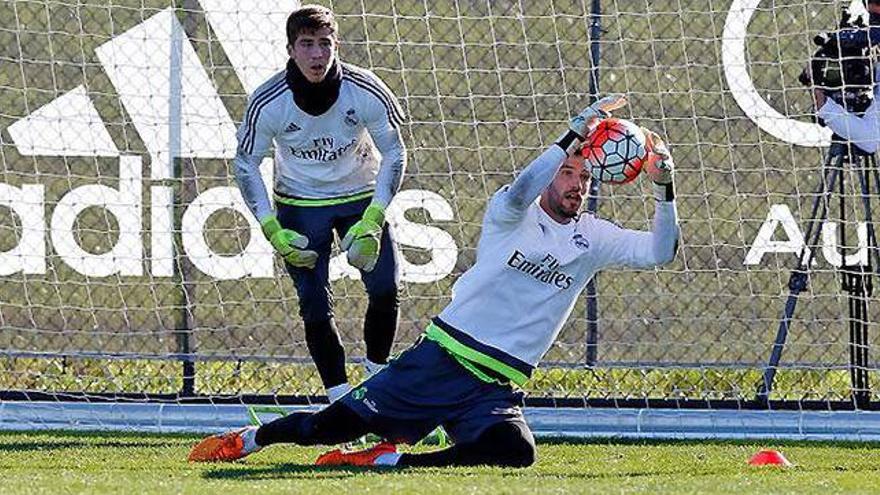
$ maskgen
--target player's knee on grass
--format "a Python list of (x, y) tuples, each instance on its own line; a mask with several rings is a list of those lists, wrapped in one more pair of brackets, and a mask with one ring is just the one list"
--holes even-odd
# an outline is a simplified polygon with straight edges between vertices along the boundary
[(475, 443), (483, 449), (488, 449), (487, 464), (505, 467), (529, 467), (537, 461), (537, 451), (533, 435), (526, 425), (518, 422), (502, 422), (491, 426), (482, 432)]

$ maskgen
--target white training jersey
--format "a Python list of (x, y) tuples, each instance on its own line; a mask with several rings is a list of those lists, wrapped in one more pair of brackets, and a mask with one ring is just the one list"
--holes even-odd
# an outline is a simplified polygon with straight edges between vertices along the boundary
[(546, 213), (536, 200), (523, 212), (509, 206), (506, 196), (509, 185), (493, 195), (485, 214), (475, 265), (459, 278), (453, 289), (453, 299), (434, 322), (459, 342), (508, 365), (528, 376), (551, 346), (571, 312), (579, 295), (597, 271), (614, 266), (649, 267), (672, 261), (679, 233), (674, 202), (656, 202), (653, 232), (633, 231), (586, 213), (565, 224), (558, 223)]
[(239, 144), (236, 174), (248, 205), (259, 219), (272, 211), (263, 186), (254, 182), (261, 180), (258, 173), (259, 162), (274, 145), (274, 188), (277, 195), (298, 199), (327, 199), (343, 197), (374, 190), (381, 160), (399, 160), (403, 152), (398, 129), (405, 117), (394, 96), (384, 83), (370, 71), (342, 63), (342, 76), (337, 100), (326, 112), (316, 116), (303, 111), (294, 101), (293, 90), (287, 80), (287, 70), (281, 71), (259, 87), (250, 98), (245, 116), (237, 134)]
[(875, 83), (873, 100), (862, 116), (848, 111), (842, 105), (828, 97), (826, 102), (817, 112), (817, 116), (823, 120), (828, 127), (838, 135), (852, 143), (868, 153), (873, 153), (880, 149), (880, 66), (875, 71)]

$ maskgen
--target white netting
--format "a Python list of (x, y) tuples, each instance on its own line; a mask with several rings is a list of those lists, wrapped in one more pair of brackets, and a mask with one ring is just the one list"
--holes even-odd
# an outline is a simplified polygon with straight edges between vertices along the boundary
[[(239, 204), (230, 168), (235, 149), (234, 130), (243, 114), (247, 94), (285, 63), (284, 22), (294, 2), (246, 0), (69, 2), (19, 0), (0, 3), (0, 232), (0, 325), (2, 390), (177, 393), (183, 386), (180, 358), (195, 359), (195, 394), (281, 393), (314, 394), (322, 390), (309, 362), (293, 286)], [(631, 104), (620, 114), (666, 136), (675, 156), (683, 240), (676, 261), (662, 269), (607, 273), (599, 276), (599, 339), (589, 343), (583, 299), (530, 387), (535, 397), (751, 399), (771, 348), (801, 230), (819, 186), (822, 148), (805, 145), (828, 137), (811, 123), (810, 95), (796, 80), (812, 51), (811, 36), (836, 25), (839, 3), (798, 0), (620, 0), (602, 2), (600, 89), (628, 93)], [(570, 115), (589, 102), (591, 1), (472, 1), (332, 1), (340, 23), (343, 59), (375, 70), (397, 94), (409, 117), (403, 129), (411, 164), (393, 214), (405, 258), (402, 314), (397, 347), (408, 346), (448, 299), (453, 280), (473, 263), (482, 214), (489, 195), (554, 139)], [(828, 250), (819, 255), (809, 290), (802, 298), (782, 362), (778, 398), (835, 400), (848, 398), (846, 304)], [(336, 313), (349, 358), (362, 357), (361, 328), (366, 294), (341, 263), (334, 262)], [(634, 228), (649, 228), (653, 208), (647, 184), (602, 189), (598, 213)], [(855, 246), (854, 211), (847, 214), (848, 244)], [(855, 182), (848, 179), (846, 197), (857, 206)], [(596, 368), (585, 369), (591, 344)]]

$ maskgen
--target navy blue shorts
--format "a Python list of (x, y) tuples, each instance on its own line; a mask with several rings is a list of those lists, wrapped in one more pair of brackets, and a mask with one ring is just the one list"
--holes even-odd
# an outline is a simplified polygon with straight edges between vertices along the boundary
[[(314, 269), (310, 269), (285, 265), (294, 282), (297, 292), (301, 318), (307, 323), (324, 321), (333, 317), (333, 306), (331, 285), (329, 278), (329, 266), (334, 233), (341, 239), (354, 224), (360, 220), (365, 209), (371, 202), (370, 197), (357, 201), (329, 206), (293, 206), (282, 204), (276, 204), (278, 219), (284, 228), (292, 229), (310, 238), (308, 248), (318, 253), (318, 259)], [(392, 232), (386, 222), (383, 230), (378, 261), (372, 272), (361, 272), (361, 277), (370, 299), (388, 300), (397, 296), (399, 280), (398, 254)]]
[(524, 394), (507, 385), (490, 384), (480, 380), (460, 364), (444, 349), (434, 342), (423, 338), (381, 371), (340, 399), (342, 403), (352, 409), (367, 422), (373, 432), (390, 440), (412, 444), (420, 440), (440, 424), (455, 443), (473, 442), (487, 427), (500, 422), (516, 422), (527, 428), (522, 412)]

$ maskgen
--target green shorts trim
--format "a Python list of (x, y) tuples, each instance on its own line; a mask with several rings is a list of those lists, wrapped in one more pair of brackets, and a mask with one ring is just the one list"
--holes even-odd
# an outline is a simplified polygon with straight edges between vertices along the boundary
[(281, 195), (277, 193), (274, 194), (274, 199), (276, 203), (292, 206), (307, 207), (318, 207), (339, 205), (358, 201), (372, 197), (374, 193), (373, 191), (368, 191), (347, 196), (331, 198), (317, 198), (313, 199), (307, 198), (294, 198)]
[(487, 383), (503, 385), (509, 382), (491, 376), (485, 372), (472, 362), (460, 356), (449, 351), (444, 348), (444, 350), (463, 367), (480, 380)]
[[(425, 332), (426, 338), (435, 342), (452, 354), (460, 363), (464, 360), (480, 365), (507, 378), (512, 382), (521, 387), (528, 381), (528, 376), (516, 369), (490, 356), (466, 346), (455, 339), (437, 325), (430, 323)], [(473, 373), (482, 380), (496, 383), (497, 381), (472, 366), (468, 366), (462, 363), (464, 367)]]

